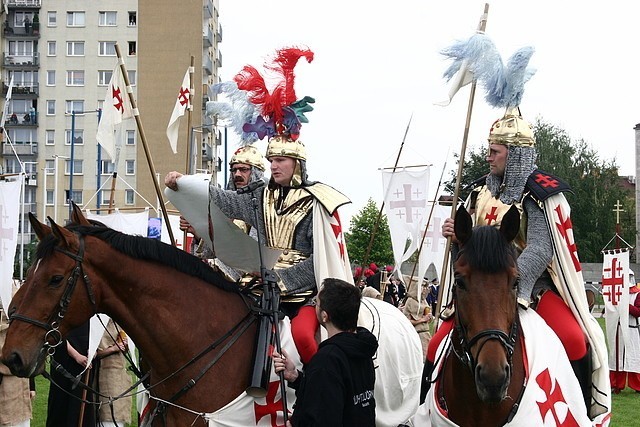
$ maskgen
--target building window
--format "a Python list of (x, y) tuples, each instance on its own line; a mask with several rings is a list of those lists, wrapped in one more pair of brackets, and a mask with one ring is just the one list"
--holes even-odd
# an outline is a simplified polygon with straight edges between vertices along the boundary
[(46, 85), (49, 86), (55, 86), (56, 82), (56, 71), (54, 70), (47, 70), (46, 73)]
[(117, 16), (117, 12), (113, 11), (105, 11), (103, 12), (99, 12), (99, 26), (116, 26)]
[(130, 56), (132, 56), (136, 55), (137, 50), (136, 47), (136, 42), (134, 41), (129, 41), (128, 44), (128, 51)]
[(85, 26), (85, 12), (78, 11), (76, 12), (67, 12), (67, 26), (70, 27), (78, 27)]
[(67, 100), (65, 103), (65, 114), (71, 114), (74, 110), (76, 113), (76, 115), (80, 114), (84, 114), (84, 101), (82, 100)]
[(66, 82), (67, 86), (84, 86), (85, 81), (84, 76), (84, 70), (68, 70), (67, 73), (67, 77)]
[[(80, 206), (83, 204), (82, 195), (83, 197), (82, 190), (73, 190), (72, 193), (72, 201), (78, 205)], [(65, 198), (64, 205), (67, 206), (69, 205), (68, 200), (68, 190), (65, 190)], [(75, 176), (75, 172), (74, 170), (74, 174)]]
[(128, 25), (131, 26), (136, 26), (137, 24), (137, 12), (133, 11), (131, 11), (127, 13), (129, 18), (128, 21)]
[(54, 204), (54, 190), (46, 190), (46, 205), (49, 206), (53, 206)]
[(135, 201), (135, 194), (133, 190), (131, 189), (126, 189), (125, 192), (125, 205), (134, 205)]
[(37, 71), (8, 70), (8, 81), (11, 81), (12, 77), (14, 80), (14, 87), (31, 87), (33, 84), (38, 82), (38, 76)]
[(101, 86), (107, 86), (109, 83), (111, 79), (113, 72), (112, 70), (99, 70), (98, 73), (98, 85)]
[(126, 175), (134, 175), (135, 173), (135, 160), (126, 160), (125, 164), (126, 168)]
[(56, 11), (51, 11), (47, 12), (47, 26), (50, 27), (56, 27), (57, 25), (57, 15)]
[[(111, 194), (111, 190), (101, 190), (100, 193), (100, 204), (103, 205), (110, 205)], [(115, 205), (115, 199), (113, 205), (114, 207)]]
[(68, 41), (67, 44), (67, 56), (83, 56), (85, 55), (85, 51), (84, 47), (85, 47), (84, 41)]
[(135, 86), (136, 84), (136, 70), (127, 70), (128, 77), (129, 79), (129, 83), (131, 86)]
[(46, 130), (45, 133), (45, 144), (48, 145), (55, 145), (55, 130)]
[(49, 115), (55, 115), (55, 100), (47, 100), (46, 103), (46, 114)]
[(100, 42), (99, 43), (99, 56), (116, 56), (115, 43), (117, 42), (113, 41), (102, 41)]
[(24, 56), (32, 56), (34, 51), (33, 45), (34, 47), (33, 41), (9, 41), (9, 55)]
[(114, 170), (114, 163), (110, 160), (101, 160), (101, 175), (108, 175), (113, 174)]
[(15, 113), (21, 115), (27, 113), (29, 108), (31, 104), (31, 100), (19, 99), (10, 99), (8, 107), (8, 113)]
[(34, 129), (21, 128), (15, 128), (13, 129), (6, 129), (12, 142), (19, 145), (31, 145), (37, 143), (37, 134)]
[(56, 46), (56, 41), (48, 41), (47, 44), (47, 55), (50, 56), (56, 56), (56, 50), (57, 44)]
[[(75, 160), (74, 158), (73, 167), (73, 174), (74, 176), (79, 175), (83, 175), (83, 160)], [(71, 161), (69, 160), (65, 160), (65, 175), (70, 175), (70, 171)]]
[(26, 28), (25, 22), (29, 23), (33, 22), (33, 17), (34, 13), (32, 12), (28, 12), (16, 11), (14, 14), (14, 27), (19, 27)]
[(135, 145), (135, 131), (133, 130), (127, 130), (126, 133), (126, 145)]
[[(83, 129), (74, 129), (74, 145), (83, 145)], [(71, 139), (71, 133), (72, 133), (70, 129), (66, 130), (65, 131), (65, 145), (70, 145)]]
[(95, 109), (99, 110), (103, 110), (104, 102), (104, 100), (98, 100), (97, 103), (97, 108)]

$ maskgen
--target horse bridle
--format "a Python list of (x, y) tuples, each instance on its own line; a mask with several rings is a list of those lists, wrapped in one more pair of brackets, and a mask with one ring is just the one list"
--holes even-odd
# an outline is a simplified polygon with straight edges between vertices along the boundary
[(63, 342), (61, 333), (59, 329), (61, 321), (64, 319), (79, 277), (82, 276), (83, 280), (86, 285), (90, 301), (95, 310), (95, 296), (89, 279), (84, 272), (82, 265), (83, 261), (85, 244), (83, 235), (77, 234), (79, 241), (78, 253), (75, 254), (65, 249), (54, 247), (55, 250), (68, 256), (76, 262), (75, 266), (67, 280), (66, 286), (58, 304), (59, 309), (54, 316), (53, 313), (47, 323), (13, 312), (9, 314), (9, 321), (20, 320), (34, 325), (44, 329), (47, 331), (44, 337), (44, 341), (42, 349), (46, 351), (48, 355), (53, 355), (57, 346)]
[[(463, 326), (459, 316), (459, 310), (455, 309), (455, 329), (460, 350), (456, 349), (456, 343), (453, 343), (452, 348), (459, 361), (469, 368), (474, 376), (477, 364), (477, 360), (473, 356), (470, 349), (480, 340), (484, 338), (486, 339), (480, 346), (477, 352), (478, 356), (486, 343), (492, 340), (498, 341), (506, 351), (509, 366), (511, 366), (519, 328), (519, 317), (516, 307), (516, 314), (511, 326), (509, 335), (498, 329), (489, 329), (481, 331), (468, 340), (466, 328)], [(453, 285), (453, 297), (454, 305), (457, 298), (456, 292), (457, 290), (457, 285)]]

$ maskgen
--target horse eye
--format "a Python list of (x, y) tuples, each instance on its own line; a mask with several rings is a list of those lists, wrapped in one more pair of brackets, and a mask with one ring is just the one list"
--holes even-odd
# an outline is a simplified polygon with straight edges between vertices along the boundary
[(466, 289), (465, 281), (464, 280), (462, 276), (456, 276), (455, 279), (455, 286), (462, 290)]
[(63, 275), (55, 275), (50, 279), (49, 286), (56, 287), (60, 286), (64, 277)]

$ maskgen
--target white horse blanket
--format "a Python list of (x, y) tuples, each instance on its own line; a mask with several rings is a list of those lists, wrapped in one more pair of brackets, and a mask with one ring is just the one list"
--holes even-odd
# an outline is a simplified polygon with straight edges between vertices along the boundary
[[(610, 414), (592, 421), (588, 417), (579, 384), (575, 377), (563, 346), (555, 334), (535, 311), (520, 309), (519, 313), (524, 337), (526, 373), (527, 377), (525, 390), (514, 418), (504, 426), (528, 427), (555, 426), (609, 426)], [(458, 425), (451, 421), (438, 403), (435, 392), (438, 388), (438, 381), (430, 389), (425, 401), (419, 408), (410, 425), (415, 426), (451, 427)], [(440, 370), (451, 345), (450, 335), (440, 343), (436, 359), (438, 363), (433, 374)]]
[[(379, 348), (374, 360), (376, 371), (376, 380), (374, 392), (376, 403), (376, 426), (381, 427), (395, 427), (405, 422), (416, 412), (419, 402), (420, 380), (422, 369), (422, 352), (419, 338), (412, 325), (398, 309), (390, 304), (376, 299), (363, 298), (361, 306), (358, 324), (370, 330), (379, 341)], [(267, 396), (263, 398), (253, 398), (244, 393), (217, 412), (205, 415), (210, 427), (283, 426), (283, 419), (281, 393), (278, 377), (272, 372)], [(291, 336), (289, 319), (285, 318), (280, 324), (282, 346), (299, 369), (303, 368)], [(287, 387), (287, 404), (291, 415), (295, 396), (294, 390)]]

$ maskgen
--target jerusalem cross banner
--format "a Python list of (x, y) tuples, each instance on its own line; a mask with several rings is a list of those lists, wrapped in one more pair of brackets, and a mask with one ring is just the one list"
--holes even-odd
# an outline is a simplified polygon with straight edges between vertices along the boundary
[(0, 181), (0, 273), (0, 302), (6, 314), (12, 295), (12, 287), (13, 283), (12, 279), (14, 268), (14, 260), (18, 241), (17, 237), (18, 233), (18, 228), (22, 182), (25, 176), (21, 175), (16, 180), (10, 181)]
[(628, 343), (629, 321), (629, 269), (629, 253), (627, 249), (607, 251), (604, 254), (602, 280), (602, 292), (605, 308), (605, 314), (606, 332), (610, 343), (615, 342), (618, 326), (619, 324), (623, 340)]

